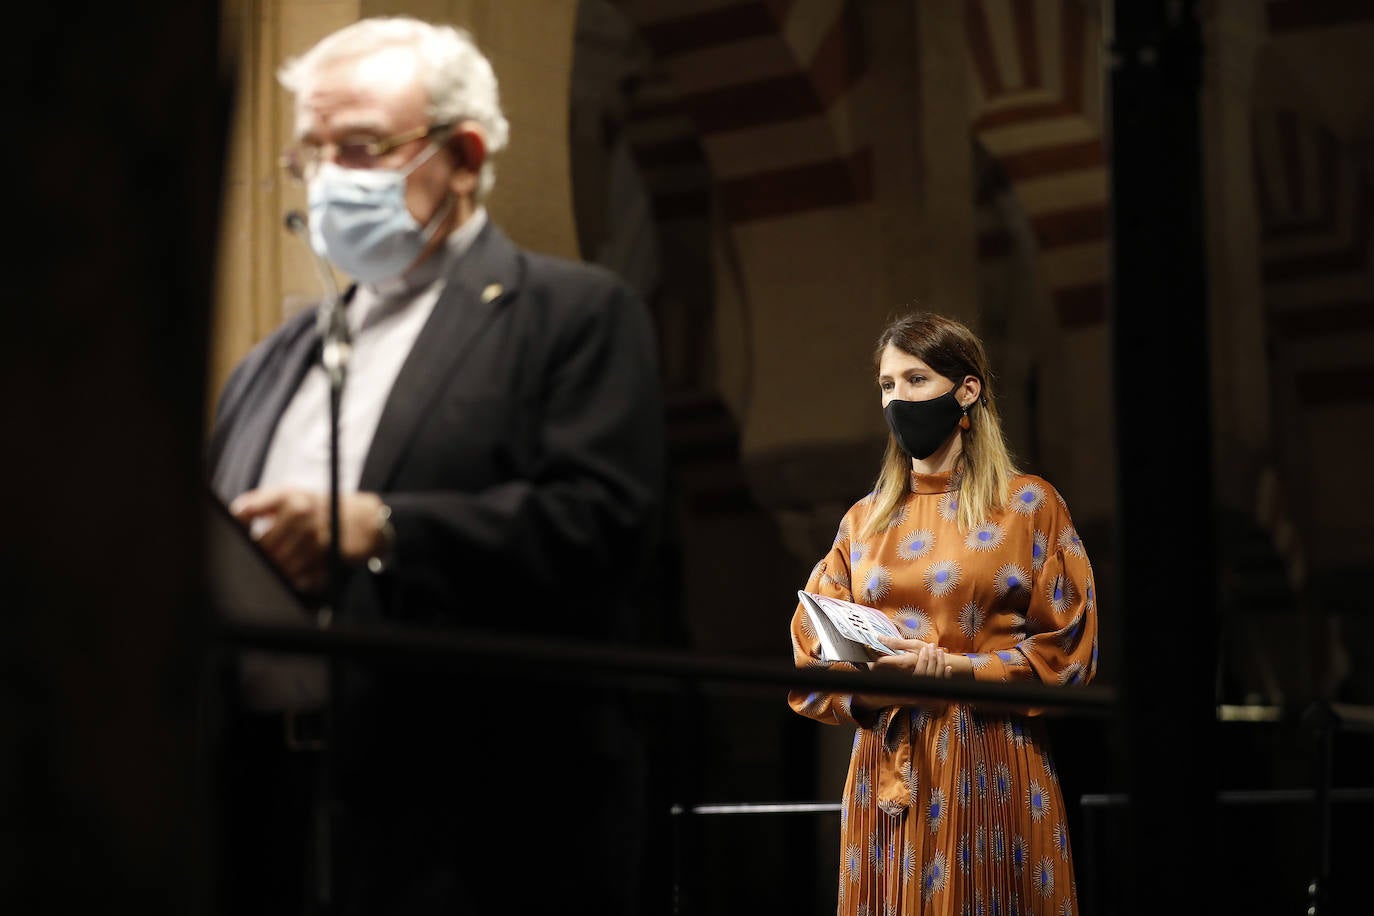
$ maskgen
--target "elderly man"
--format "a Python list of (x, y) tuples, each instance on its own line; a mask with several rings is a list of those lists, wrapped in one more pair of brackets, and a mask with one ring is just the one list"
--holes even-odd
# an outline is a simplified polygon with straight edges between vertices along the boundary
[[(493, 71), (465, 32), (405, 18), (366, 19), (331, 35), (281, 70), (281, 82), (294, 94), (297, 141), (286, 157), (291, 173), (307, 183), (311, 245), (355, 281), (344, 295), (352, 347), (341, 397), (338, 460), (340, 577), (330, 578), (330, 380), (321, 366), (316, 314), (290, 319), (238, 366), (223, 391), (208, 452), (213, 488), (303, 596), (327, 595), (334, 619), (354, 626), (465, 627), (532, 636), (631, 641), (662, 496), (663, 433), (654, 333), (644, 307), (627, 287), (603, 270), (518, 249), (489, 219), (482, 203), (493, 182), (491, 159), (508, 137)], [(297, 912), (323, 887), (337, 912), (632, 912), (642, 783), (633, 725), (617, 713), (615, 694), (585, 692), (554, 679), (540, 686), (340, 664), (331, 683), (330, 798), (315, 802), (313, 712), (270, 677), (243, 688), (226, 730), (226, 894), (234, 912)]]

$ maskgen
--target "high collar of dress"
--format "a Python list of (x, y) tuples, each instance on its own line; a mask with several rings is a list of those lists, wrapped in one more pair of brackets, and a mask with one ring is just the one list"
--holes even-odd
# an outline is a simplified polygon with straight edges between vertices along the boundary
[(918, 494), (947, 493), (957, 488), (959, 480), (959, 474), (957, 470), (928, 474), (919, 473), (913, 470), (910, 477), (911, 492)]

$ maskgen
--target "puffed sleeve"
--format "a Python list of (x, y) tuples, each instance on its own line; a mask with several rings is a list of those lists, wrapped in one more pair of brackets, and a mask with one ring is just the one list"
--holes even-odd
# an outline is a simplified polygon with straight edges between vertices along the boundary
[[(806, 591), (852, 602), (850, 554), (852, 537), (861, 518), (861, 502), (851, 509), (842, 520), (831, 549), (814, 567), (805, 587)], [(806, 688), (789, 692), (789, 704), (795, 712), (827, 724), (870, 725), (877, 713), (860, 712), (857, 719), (852, 708), (853, 694), (819, 691)], [(795, 665), (799, 668), (827, 668), (832, 670), (859, 671), (859, 667), (849, 662), (826, 662), (821, 660), (819, 641), (802, 604), (798, 602), (791, 621), (791, 641)]]
[(979, 680), (1038, 680), (1047, 684), (1086, 685), (1096, 673), (1098, 637), (1096, 591), (1091, 563), (1062, 496), (1046, 481), (1034, 479), (1032, 485), (1041, 490), (1039, 504), (1029, 516), (1033, 539), (1031, 593), (1026, 613), (1025, 635), (1014, 647), (972, 657), (974, 674)]

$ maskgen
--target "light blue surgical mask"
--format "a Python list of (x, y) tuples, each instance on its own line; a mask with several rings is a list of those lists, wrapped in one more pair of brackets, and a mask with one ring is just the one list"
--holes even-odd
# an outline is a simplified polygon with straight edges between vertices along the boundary
[(410, 213), (405, 203), (406, 177), (439, 150), (437, 143), (399, 170), (344, 168), (332, 162), (322, 162), (308, 185), (309, 221), (312, 247), (359, 282), (374, 283), (398, 276), (415, 262), (451, 210), (452, 198), (447, 199), (425, 226), (421, 226)]

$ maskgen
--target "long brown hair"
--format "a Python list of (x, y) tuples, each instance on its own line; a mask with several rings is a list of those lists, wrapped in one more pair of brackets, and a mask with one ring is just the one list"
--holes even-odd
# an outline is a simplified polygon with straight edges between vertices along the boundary
[[(962, 447), (955, 474), (959, 487), (957, 517), (960, 529), (967, 531), (977, 526), (1008, 499), (1010, 480), (1019, 473), (1006, 445), (992, 385), (992, 376), (983, 344), (966, 325), (932, 312), (918, 311), (893, 319), (879, 335), (873, 358), (876, 368), (889, 344), (919, 359), (936, 372), (958, 383), (971, 374), (981, 382), (981, 397), (968, 409), (969, 429), (959, 431)], [(910, 490), (911, 459), (890, 434), (873, 496), (873, 507), (862, 533), (866, 537), (890, 526)]]

